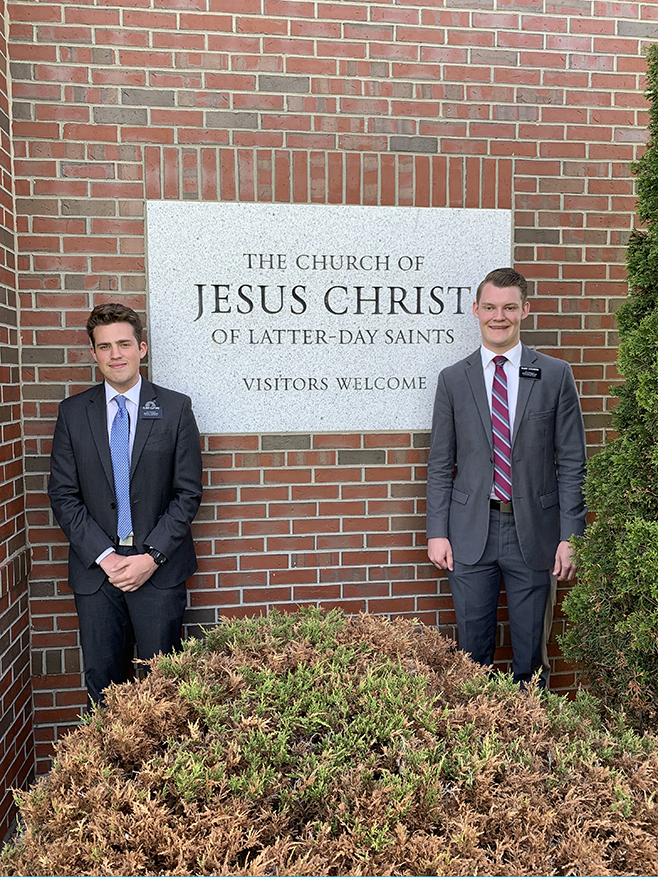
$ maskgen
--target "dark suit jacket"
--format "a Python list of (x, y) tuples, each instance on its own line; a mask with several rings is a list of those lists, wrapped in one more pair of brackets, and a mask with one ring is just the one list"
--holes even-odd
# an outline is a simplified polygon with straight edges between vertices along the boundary
[[(198, 432), (189, 397), (142, 380), (139, 413), (132, 455), (130, 490), (133, 527), (137, 550), (142, 553), (147, 545), (161, 551), (169, 559), (152, 576), (153, 585), (161, 588), (174, 587), (196, 571), (197, 566), (190, 525), (198, 509), (202, 493), (202, 466)], [(100, 384), (61, 402), (53, 440), (49, 494), (55, 516), (69, 541), (69, 585), (75, 593), (93, 594), (104, 582), (105, 574), (94, 560), (107, 549), (114, 546), (117, 533), (117, 511), (108, 433), (104, 384)], [(142, 419), (143, 406), (151, 399), (162, 411), (162, 419)]]
[[(585, 463), (585, 438), (581, 409), (571, 369), (567, 363), (522, 346), (521, 365), (541, 369), (541, 379), (520, 378), (512, 444), (512, 476), (514, 517), (521, 550), (525, 561), (531, 569), (541, 570), (553, 568), (557, 543), (584, 532), (586, 511), (582, 491)], [(449, 537), (455, 560), (470, 565), (477, 563), (483, 554), (488, 534), (489, 502), (493, 479), (493, 446), (490, 408), (487, 399), (480, 349), (440, 373), (436, 393), (428, 468), (427, 511), (427, 537)]]

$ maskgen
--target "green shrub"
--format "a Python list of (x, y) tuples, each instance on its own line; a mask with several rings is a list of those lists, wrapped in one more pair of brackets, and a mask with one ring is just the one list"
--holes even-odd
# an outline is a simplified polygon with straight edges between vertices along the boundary
[(647, 230), (633, 232), (628, 246), (627, 261), (630, 295), (619, 311), (620, 346), (618, 368), (625, 381), (612, 391), (619, 399), (613, 418), (618, 437), (591, 460), (585, 486), (586, 500), (596, 519), (578, 543), (578, 583), (563, 604), (571, 624), (561, 644), (566, 657), (579, 663), (595, 692), (614, 706), (625, 708), (636, 723), (656, 725), (658, 696), (658, 45), (647, 50), (648, 82), (646, 94), (650, 101), (649, 145), (641, 159), (632, 166), (638, 178), (638, 215)]
[(181, 655), (157, 659), (146, 680), (110, 689), (107, 706), (60, 743), (52, 772), (18, 797), (25, 829), (1, 857), (3, 875), (72, 875), (251, 875), (658, 874), (658, 809), (652, 804), (658, 782), (658, 739), (637, 736), (620, 722), (603, 729), (593, 697), (583, 694), (576, 703), (532, 690), (521, 692), (506, 675), (491, 677), (434, 630), (413, 622), (308, 610), (299, 614), (228, 622), (209, 634), (206, 643), (190, 642)]

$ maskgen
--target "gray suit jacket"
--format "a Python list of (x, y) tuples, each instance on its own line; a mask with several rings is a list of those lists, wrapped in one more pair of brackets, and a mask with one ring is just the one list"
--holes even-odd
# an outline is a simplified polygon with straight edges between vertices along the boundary
[[(527, 566), (537, 571), (552, 568), (558, 543), (584, 531), (586, 511), (582, 491), (585, 466), (585, 437), (580, 405), (571, 369), (565, 362), (531, 350), (523, 345), (521, 365), (541, 369), (540, 379), (520, 377), (512, 443), (512, 472), (514, 517), (521, 550)], [(493, 480), (493, 449), (491, 419), (479, 348), (474, 353), (440, 373), (436, 392), (428, 467), (427, 508), (427, 537), (449, 537), (455, 560), (465, 564), (476, 564), (483, 554), (488, 534), (489, 502)]]
[[(132, 454), (130, 490), (132, 519), (136, 546), (141, 554), (148, 545), (165, 554), (169, 561), (153, 572), (152, 581), (156, 587), (172, 587), (185, 580), (196, 571), (197, 566), (190, 525), (198, 509), (202, 493), (202, 469), (199, 435), (188, 397), (142, 380), (139, 414)], [(114, 545), (117, 533), (117, 512), (107, 424), (104, 384), (100, 384), (82, 393), (61, 401), (53, 440), (49, 494), (55, 516), (70, 543), (69, 558), (69, 584), (74, 592), (88, 594), (97, 591), (106, 577), (103, 570), (95, 564), (95, 558)], [(142, 418), (145, 402), (153, 401), (163, 414), (159, 420)]]

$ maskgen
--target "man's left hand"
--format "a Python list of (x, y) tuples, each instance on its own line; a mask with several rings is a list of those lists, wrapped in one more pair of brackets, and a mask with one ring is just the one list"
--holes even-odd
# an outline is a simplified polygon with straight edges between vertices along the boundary
[(119, 558), (108, 575), (109, 580), (112, 585), (125, 592), (137, 591), (153, 574), (157, 568), (157, 564), (149, 554), (139, 554)]
[(576, 567), (573, 546), (567, 541), (561, 541), (558, 546), (556, 553), (553, 574), (560, 581), (568, 581), (574, 577), (576, 573)]

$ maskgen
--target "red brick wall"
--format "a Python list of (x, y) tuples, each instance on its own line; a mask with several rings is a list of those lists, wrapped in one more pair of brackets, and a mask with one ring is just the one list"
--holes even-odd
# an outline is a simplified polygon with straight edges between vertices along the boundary
[(28, 583), (29, 559), (26, 534), (22, 442), (18, 323), (15, 254), (15, 219), (10, 130), (8, 66), (5, 3), (0, 0), (0, 840), (6, 835), (14, 815), (11, 788), (23, 786), (34, 775), (34, 754), (29, 656)]
[[(607, 387), (615, 377), (615, 308), (625, 295), (624, 246), (633, 221), (634, 200), (629, 165), (645, 140), (642, 40), (658, 38), (658, 6), (654, 3), (589, 0), (370, 0), (358, 3), (279, 0), (104, 0), (103, 4), (11, 0), (10, 14), (30, 542), (33, 546), (33, 664), (40, 762), (46, 763), (50, 741), (75, 720), (83, 698), (73, 600), (64, 582), (66, 546), (50, 514), (45, 492), (50, 441), (58, 401), (94, 380), (83, 328), (86, 313), (97, 301), (118, 298), (146, 310), (144, 215), (146, 198), (513, 208), (516, 266), (532, 280), (535, 292), (524, 340), (572, 362), (582, 397), (590, 446), (600, 446), (609, 427)], [(207, 468), (205, 501), (195, 527), (202, 567), (191, 586), (189, 624), (214, 623), (221, 614), (245, 614), (307, 602), (415, 616), (450, 629), (452, 615), (445, 583), (424, 559), (423, 490), (426, 433), (402, 434), (215, 436), (203, 437)], [(562, 689), (574, 681), (553, 644), (554, 685)]]

